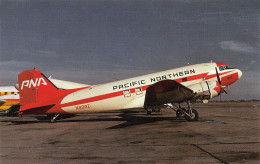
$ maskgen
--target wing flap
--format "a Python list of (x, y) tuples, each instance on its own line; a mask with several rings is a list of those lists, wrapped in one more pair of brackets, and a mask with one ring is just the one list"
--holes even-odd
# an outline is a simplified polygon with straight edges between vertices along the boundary
[(192, 92), (194, 91), (177, 82), (173, 80), (163, 80), (152, 85), (147, 88), (145, 102), (145, 107), (160, 106), (167, 103), (179, 103), (190, 99), (194, 97), (195, 93)]

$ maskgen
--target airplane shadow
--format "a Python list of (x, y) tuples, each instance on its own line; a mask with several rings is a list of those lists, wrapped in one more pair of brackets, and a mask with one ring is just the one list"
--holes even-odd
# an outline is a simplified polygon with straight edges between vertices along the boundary
[(150, 123), (156, 122), (160, 121), (169, 120), (173, 122), (185, 122), (185, 120), (184, 119), (180, 119), (176, 117), (164, 117), (160, 115), (158, 118), (156, 114), (154, 115), (148, 116), (145, 114), (141, 115), (123, 114), (118, 115), (120, 116), (122, 121), (126, 121), (122, 123), (111, 127), (105, 128), (108, 129), (114, 129), (123, 128), (127, 127), (140, 125)]
[[(165, 117), (160, 114), (156, 114), (150, 115), (149, 116), (142, 112), (130, 111), (122, 111), (120, 112), (122, 113), (116, 112), (115, 116), (119, 116), (116, 118), (108, 118), (112, 116), (111, 115), (107, 116), (102, 115), (98, 118), (80, 119), (77, 120), (77, 118), (73, 119), (65, 119), (57, 120), (56, 124), (57, 123), (68, 122), (89, 122), (108, 121), (120, 121), (120, 122), (124, 121), (124, 122), (117, 125), (106, 128), (107, 129), (116, 129), (139, 125), (156, 122), (160, 121), (169, 120), (173, 122), (186, 122), (185, 119), (181, 119), (176, 117)], [(37, 123), (49, 123), (49, 121), (46, 116), (33, 116), (39, 120), (4, 120), (0, 121), (1, 122), (7, 122), (12, 123), (8, 125), (12, 125), (30, 124)], [(75, 117), (77, 115), (75, 115), (71, 117)]]

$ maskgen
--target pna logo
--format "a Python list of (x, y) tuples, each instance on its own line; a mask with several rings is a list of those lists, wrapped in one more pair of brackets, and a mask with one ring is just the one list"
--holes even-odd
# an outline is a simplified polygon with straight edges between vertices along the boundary
[(40, 86), (42, 84), (43, 85), (47, 85), (46, 81), (42, 78), (36, 78), (35, 81), (33, 79), (29, 80), (27, 80), (23, 81), (21, 86), (21, 90), (24, 88), (22, 87), (26, 87), (31, 88), (31, 86), (36, 87), (36, 86)]

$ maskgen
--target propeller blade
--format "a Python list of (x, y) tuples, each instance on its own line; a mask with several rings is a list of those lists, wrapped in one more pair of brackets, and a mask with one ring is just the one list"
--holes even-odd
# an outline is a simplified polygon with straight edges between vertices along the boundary
[(221, 81), (217, 70), (217, 67), (215, 67), (216, 71), (216, 75), (219, 83), (222, 89)]
[(221, 92), (223, 93), (224, 91), (227, 95), (229, 90), (228, 86), (222, 87), (224, 86), (220, 86), (221, 88)]
[(229, 91), (229, 87), (228, 86), (224, 87), (227, 89), (225, 90), (224, 88), (224, 91), (227, 95)]
[(218, 71), (217, 72), (217, 67), (215, 67), (217, 79), (220, 85), (221, 91), (221, 93), (225, 92), (227, 95), (228, 93), (228, 87), (226, 92), (225, 87), (224, 89), (223, 86), (222, 87), (221, 82)]

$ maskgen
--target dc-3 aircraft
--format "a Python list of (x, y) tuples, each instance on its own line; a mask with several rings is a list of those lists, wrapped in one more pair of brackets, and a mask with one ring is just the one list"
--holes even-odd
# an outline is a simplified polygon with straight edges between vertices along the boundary
[[(36, 69), (27, 70), (18, 75), (21, 108), (20, 109), (20, 114), (46, 114), (50, 118), (50, 122), (55, 122), (58, 117), (63, 114), (75, 114), (116, 110), (135, 108), (145, 108), (149, 115), (153, 110), (168, 107), (172, 108), (176, 113), (176, 117), (183, 117), (188, 121), (197, 121), (199, 116), (197, 111), (191, 108), (190, 102), (199, 99), (206, 103), (209, 99), (217, 96), (224, 92), (227, 93), (226, 88), (238, 80), (242, 76), (242, 72), (238, 69), (230, 68), (224, 63), (211, 63), (195, 64), (151, 74), (98, 85), (88, 85), (84, 86), (75, 84), (75, 87), (70, 87), (70, 89), (57, 88), (45, 75)], [(181, 104), (187, 102), (187, 109), (183, 108)]]

